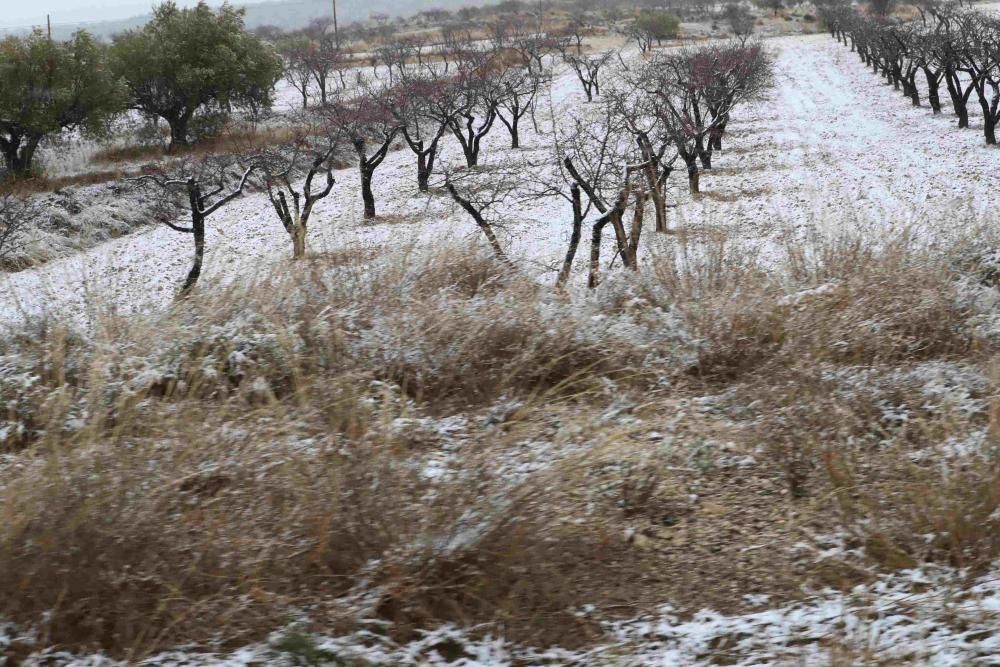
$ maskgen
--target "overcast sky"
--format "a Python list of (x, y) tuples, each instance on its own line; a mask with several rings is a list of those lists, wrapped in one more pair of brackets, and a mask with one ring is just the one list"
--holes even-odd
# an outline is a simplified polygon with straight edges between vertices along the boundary
[[(23, 27), (45, 24), (46, 14), (51, 14), (53, 24), (99, 21), (114, 19), (122, 19), (148, 13), (155, 4), (153, 0), (0, 0), (0, 28)], [(198, 0), (177, 0), (177, 4), (183, 6), (193, 6)], [(207, 0), (210, 5), (217, 6), (222, 4), (224, 0)]]

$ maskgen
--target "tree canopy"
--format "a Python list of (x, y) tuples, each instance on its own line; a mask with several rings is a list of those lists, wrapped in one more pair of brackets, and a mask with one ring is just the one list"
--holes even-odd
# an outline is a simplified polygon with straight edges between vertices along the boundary
[(30, 171), (35, 152), (41, 140), (47, 135), (65, 129), (102, 130), (113, 116), (124, 108), (126, 97), (124, 88), (110, 71), (107, 50), (83, 30), (64, 42), (52, 41), (38, 30), (26, 36), (12, 36), (0, 41), (0, 147), (7, 170), (15, 174), (24, 174)]
[(198, 111), (210, 108), (225, 111), (235, 108), (256, 109), (270, 105), (273, 86), (282, 74), (282, 62), (274, 49), (244, 29), (244, 11), (225, 5), (215, 13), (204, 1), (189, 9), (178, 8), (173, 2), (167, 2), (155, 8), (153, 19), (141, 29), (130, 31), (116, 38), (113, 47), (116, 71), (124, 78), (131, 92), (133, 107), (146, 113), (163, 118), (171, 128), (171, 144), (187, 144), (189, 123)]
[(636, 20), (636, 24), (638, 28), (644, 31), (653, 39), (660, 43), (664, 40), (676, 37), (678, 33), (680, 22), (676, 16), (667, 12), (657, 11), (651, 12), (643, 12)]

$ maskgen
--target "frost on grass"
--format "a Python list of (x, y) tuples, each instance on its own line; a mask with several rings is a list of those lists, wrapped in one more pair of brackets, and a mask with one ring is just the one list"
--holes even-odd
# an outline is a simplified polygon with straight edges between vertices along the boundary
[[(166, 652), (143, 660), (139, 665), (165, 667), (280, 665), (312, 664), (321, 665), (498, 667), (508, 665), (574, 665), (585, 667), (613, 664), (629, 666), (731, 664), (740, 666), (822, 664), (838, 660), (863, 660), (895, 664), (929, 664), (953, 666), (994, 663), (1000, 659), (1000, 638), (995, 631), (1000, 619), (1000, 572), (994, 571), (968, 582), (965, 572), (944, 568), (924, 568), (887, 575), (843, 593), (822, 591), (804, 602), (737, 615), (724, 615), (706, 609), (682, 620), (668, 604), (651, 614), (607, 624), (610, 641), (581, 651), (525, 647), (449, 625), (420, 633), (418, 639), (400, 644), (389, 639), (376, 621), (367, 628), (334, 638), (308, 634), (294, 626), (274, 633), (268, 641), (227, 653), (203, 653), (179, 650)], [(116, 667), (127, 664), (99, 656), (84, 656), (49, 650), (33, 656), (22, 664), (67, 667)], [(12, 626), (0, 626), (0, 648), (18, 638)], [(594, 611), (586, 606), (577, 612), (584, 617)]]

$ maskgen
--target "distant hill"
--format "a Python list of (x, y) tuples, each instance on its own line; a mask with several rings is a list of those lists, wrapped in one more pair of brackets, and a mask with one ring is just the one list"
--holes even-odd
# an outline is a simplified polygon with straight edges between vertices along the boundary
[[(246, 9), (246, 26), (252, 29), (262, 25), (274, 25), (284, 29), (292, 29), (302, 27), (312, 19), (332, 15), (332, 0), (276, 0), (250, 4), (232, 3)], [(487, 4), (487, 0), (385, 0), (338, 0), (338, 18), (342, 24), (366, 20), (374, 13), (383, 13), (393, 17), (410, 15), (432, 8), (455, 9), (466, 6)], [(53, 36), (59, 39), (65, 39), (78, 29), (84, 28), (99, 38), (108, 38), (117, 33), (141, 26), (151, 18), (150, 13), (120, 20), (53, 25)]]

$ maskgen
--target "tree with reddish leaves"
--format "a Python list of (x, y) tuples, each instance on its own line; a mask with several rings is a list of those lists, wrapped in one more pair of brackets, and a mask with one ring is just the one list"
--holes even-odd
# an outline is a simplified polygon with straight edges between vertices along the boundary
[(701, 155), (703, 167), (711, 168), (711, 151), (722, 149), (722, 140), (734, 108), (749, 101), (758, 99), (773, 86), (773, 59), (760, 44), (733, 44), (699, 48), (697, 59), (696, 81), (702, 88), (710, 119), (711, 128), (706, 148)]
[(372, 186), (375, 172), (383, 162), (391, 147), (393, 141), (401, 130), (399, 122), (392, 110), (389, 97), (380, 91), (367, 91), (350, 100), (340, 100), (324, 108), (328, 136), (341, 136), (351, 145), (357, 155), (365, 219), (374, 219), (376, 215), (376, 203)]
[(398, 122), (403, 138), (417, 159), (417, 181), (419, 190), (425, 192), (429, 190), (429, 180), (434, 170), (441, 140), (450, 128), (450, 122), (457, 112), (458, 94), (454, 80), (426, 74), (408, 77), (389, 93), (390, 107)]
[(645, 92), (650, 101), (649, 108), (656, 117), (659, 129), (675, 149), (687, 168), (689, 189), (692, 194), (700, 192), (700, 171), (698, 163), (699, 155), (704, 155), (712, 126), (702, 78), (704, 74), (696, 51), (689, 50), (668, 55), (661, 55), (651, 60), (646, 66), (628, 73), (627, 79), (634, 88)]
[(319, 92), (321, 104), (327, 104), (331, 85), (331, 80), (335, 73), (341, 72), (346, 63), (346, 57), (341, 48), (337, 43), (335, 35), (330, 33), (330, 20), (325, 17), (312, 20), (303, 33), (309, 40), (309, 47), (303, 55), (316, 87)]
[(759, 45), (742, 46), (732, 44), (699, 48), (657, 56), (644, 67), (628, 73), (627, 78), (631, 85), (646, 92), (652, 102), (651, 111), (659, 121), (659, 128), (672, 143), (687, 167), (690, 192), (700, 192), (700, 168), (710, 169), (713, 150), (719, 148), (734, 106), (761, 95), (772, 83), (772, 60)]

